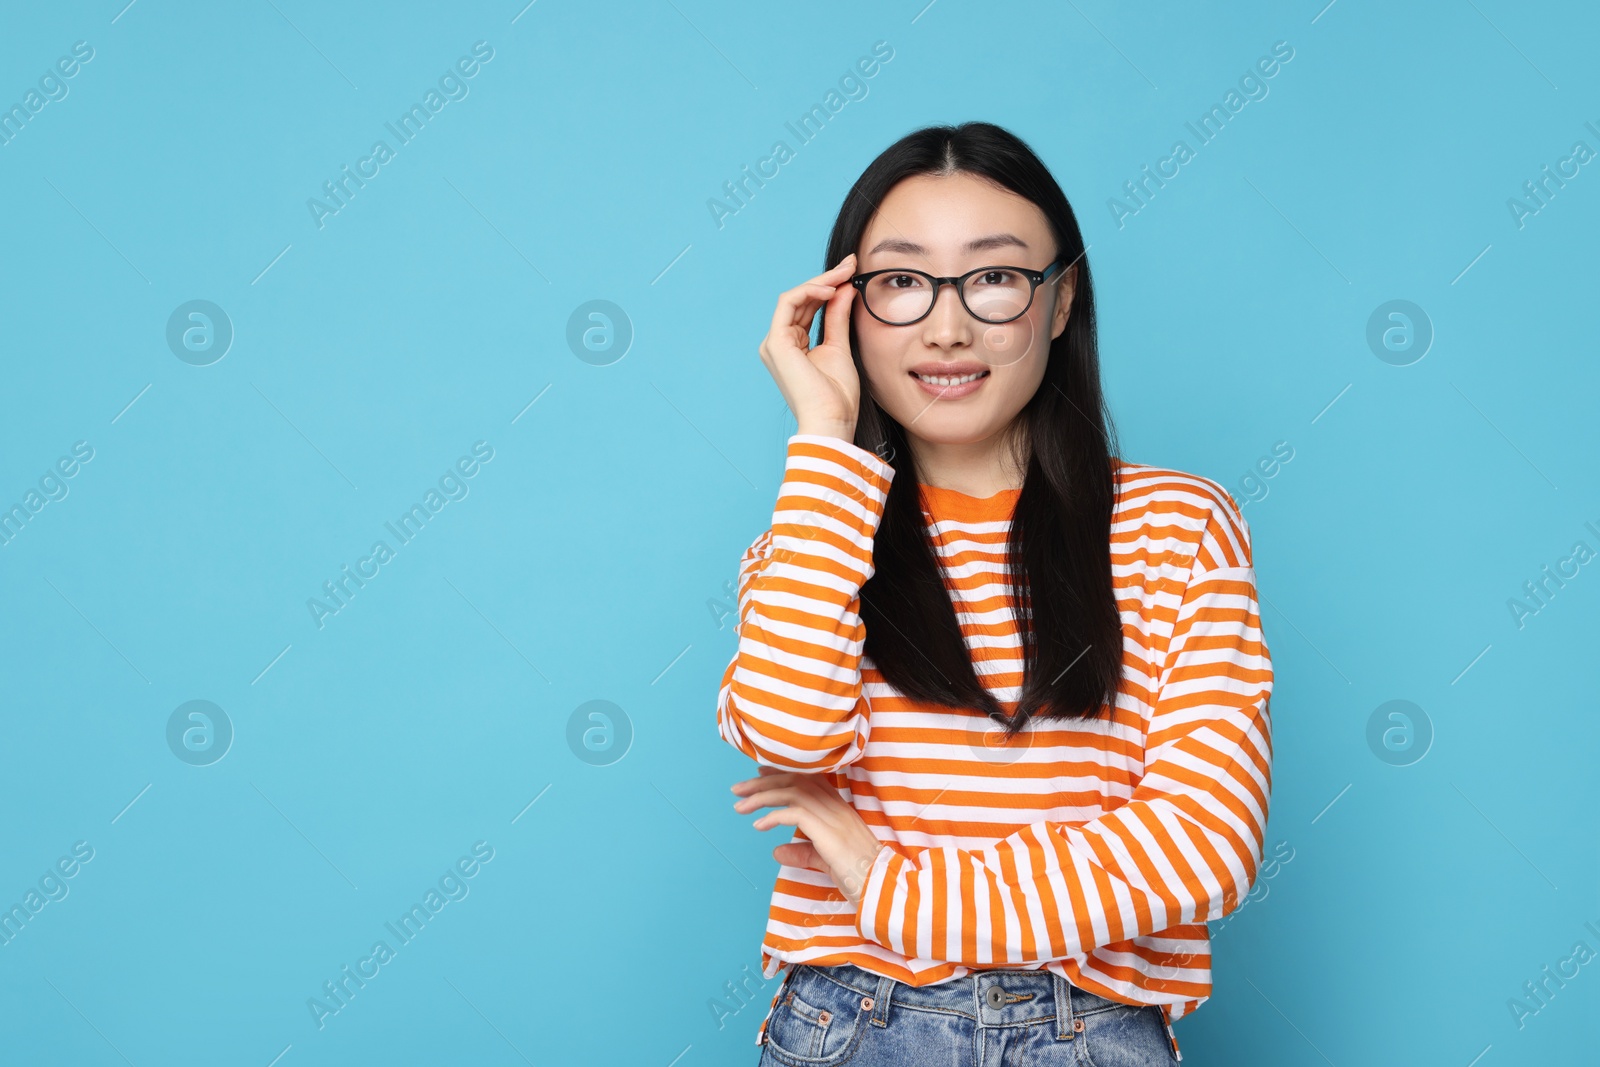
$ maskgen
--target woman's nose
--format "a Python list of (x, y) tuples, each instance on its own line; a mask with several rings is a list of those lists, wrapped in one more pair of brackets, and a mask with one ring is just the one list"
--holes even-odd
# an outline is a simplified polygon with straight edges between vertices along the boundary
[(971, 319), (960, 300), (959, 294), (954, 285), (943, 285), (935, 298), (934, 307), (924, 321), (926, 328), (926, 339), (932, 343), (947, 344), (957, 341), (969, 339)]

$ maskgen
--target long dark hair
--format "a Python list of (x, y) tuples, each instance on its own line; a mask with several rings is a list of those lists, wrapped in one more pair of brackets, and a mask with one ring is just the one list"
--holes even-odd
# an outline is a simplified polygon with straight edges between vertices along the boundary
[(1014, 736), (1034, 717), (1088, 719), (1115, 705), (1123, 669), (1123, 634), (1110, 571), (1110, 525), (1117, 489), (1112, 464), (1116, 433), (1102, 393), (1098, 361), (1093, 290), (1083, 240), (1071, 205), (1041, 160), (1022, 139), (989, 122), (924, 127), (898, 140), (871, 163), (849, 191), (828, 241), (825, 270), (857, 250), (867, 226), (890, 189), (907, 177), (965, 172), (987, 179), (1038, 205), (1050, 224), (1060, 254), (1078, 271), (1067, 327), (1050, 345), (1044, 379), (1013, 425), (1013, 446), (1026, 456), (1026, 474), (1012, 520), (1007, 549), (1011, 603), (1022, 637), (1025, 682), (1011, 717), (978, 679), (922, 517), (917, 471), (904, 429), (871, 398), (853, 323), (849, 341), (862, 385), (854, 443), (890, 460), (895, 470), (874, 545), (874, 573), (861, 590), (860, 609), (866, 632), (864, 650), (887, 682), (912, 699), (994, 717)]

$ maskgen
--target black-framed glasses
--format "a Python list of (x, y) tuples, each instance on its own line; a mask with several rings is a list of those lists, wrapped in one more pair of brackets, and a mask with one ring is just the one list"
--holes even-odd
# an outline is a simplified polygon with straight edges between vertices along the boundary
[(864, 306), (873, 317), (888, 325), (911, 325), (926, 317), (934, 308), (940, 287), (947, 284), (955, 286), (962, 305), (973, 317), (987, 324), (1001, 324), (1020, 318), (1030, 308), (1036, 290), (1052, 274), (1068, 262), (1063, 256), (1041, 270), (1001, 265), (979, 267), (960, 276), (938, 277), (923, 271), (907, 268), (888, 268), (855, 275), (850, 281), (861, 293)]

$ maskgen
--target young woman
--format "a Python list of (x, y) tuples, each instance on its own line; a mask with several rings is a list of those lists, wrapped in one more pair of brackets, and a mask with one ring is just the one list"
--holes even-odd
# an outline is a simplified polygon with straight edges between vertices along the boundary
[[(1069, 201), (1026, 144), (990, 123), (914, 131), (872, 162), (847, 197), (827, 246), (828, 271), (781, 295), (761, 356), (797, 420), (771, 525), (745, 552), (739, 571), (737, 649), (718, 694), (719, 735), (759, 763), (760, 775), (733, 785), (736, 812), (773, 808), (753, 825), (796, 827), (794, 839), (773, 851), (780, 864), (762, 952), (765, 977), (788, 968), (756, 1037), (762, 1064), (1014, 1063), (1161, 1064), (1180, 1058), (1170, 1025), (1211, 994), (1207, 923), (1237, 907), (1261, 863), (1270, 789), (1272, 668), (1258, 617), (1249, 529), (1233, 498), (1213, 479), (1115, 458), (1099, 378), (1093, 299), (1084, 244)], [(808, 346), (816, 312), (823, 310), (823, 338)]]

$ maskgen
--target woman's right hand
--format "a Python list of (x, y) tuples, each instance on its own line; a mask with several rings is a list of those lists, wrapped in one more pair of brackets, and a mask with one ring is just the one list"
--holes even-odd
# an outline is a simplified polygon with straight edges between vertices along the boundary
[[(770, 330), (760, 347), (760, 355), (797, 421), (798, 433), (834, 436), (853, 441), (860, 397), (860, 381), (849, 350), (849, 326), (855, 287), (848, 283), (857, 262), (854, 252), (830, 270), (780, 295)], [(824, 308), (824, 343), (810, 347), (811, 328), (818, 308)]]

